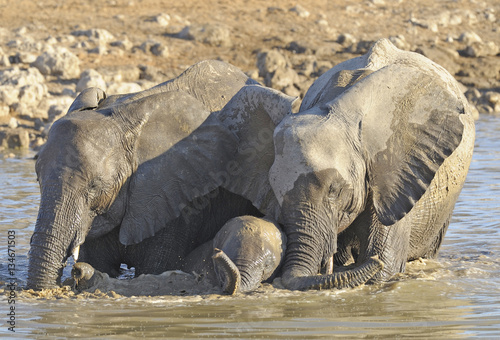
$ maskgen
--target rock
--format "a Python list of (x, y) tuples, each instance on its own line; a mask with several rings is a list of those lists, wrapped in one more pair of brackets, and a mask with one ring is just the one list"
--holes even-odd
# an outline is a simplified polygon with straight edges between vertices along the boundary
[(316, 71), (317, 61), (315, 57), (308, 57), (298, 66), (299, 74), (305, 76), (305, 77), (309, 77)]
[(10, 106), (11, 105), (18, 102), (19, 93), (19, 89), (11, 85), (4, 85), (0, 86), (0, 103), (3, 103)]
[(140, 79), (154, 82), (159, 83), (168, 79), (167, 75), (164, 72), (164, 71), (156, 67), (152, 66), (141, 65), (139, 67), (141, 71), (140, 75)]
[(25, 85), (37, 83), (44, 83), (45, 79), (41, 73), (35, 68), (31, 67), (27, 69), (21, 69), (16, 66), (15, 67), (8, 69), (0, 71), (0, 85), (10, 85), (18, 87), (21, 87)]
[(169, 53), (168, 47), (161, 43), (155, 41), (149, 40), (145, 42), (139, 47), (143, 52), (147, 53), (151, 53), (156, 56), (167, 57), (168, 57)]
[(118, 65), (116, 66), (109, 66), (98, 68), (97, 71), (101, 74), (103, 78), (106, 83), (132, 82), (134, 82), (140, 79), (141, 71), (139, 67), (137, 66), (123, 65), (125, 66)]
[(47, 112), (47, 119), (44, 119), (50, 123), (58, 119), (62, 116), (66, 114), (69, 108), (74, 101), (74, 97), (68, 96), (61, 96), (46, 98), (39, 104), (39, 108)]
[(306, 42), (292, 41), (286, 47), (286, 49), (293, 52), (293, 53), (304, 54), (311, 54), (313, 53), (311, 48), (307, 45), (310, 45)]
[(128, 38), (124, 38), (124, 39), (111, 42), (110, 45), (111, 46), (120, 48), (127, 51), (131, 50), (133, 46), (133, 44)]
[(9, 57), (6, 55), (0, 55), (0, 66), (3, 67), (10, 67), (11, 65)]
[(226, 26), (218, 24), (208, 24), (204, 25), (196, 25), (186, 26), (179, 34), (178, 32), (178, 37), (182, 39), (193, 40), (213, 46), (217, 46), (228, 47), (232, 45), (230, 37), (230, 30)]
[(479, 42), (471, 43), (473, 44), (467, 46), (463, 52), (464, 56), (477, 58), (478, 57), (492, 56), (496, 56), (500, 51), (499, 47), (493, 42), (492, 41), (485, 43)]
[(91, 54), (96, 54), (101, 56), (106, 55), (110, 52), (105, 44), (99, 44), (99, 45), (95, 47), (88, 50), (88, 53)]
[(7, 104), (1, 103), (0, 104), (0, 118), (9, 116), (10, 112), (10, 108)]
[(42, 83), (35, 83), (33, 84), (29, 84), (22, 87), (19, 92), (19, 102), (27, 106), (31, 106), (36, 107), (43, 98), (48, 95), (48, 89), (46, 85)]
[(458, 41), (459, 41), (468, 45), (478, 42), (482, 42), (482, 39), (476, 33), (471, 31), (466, 31), (468, 32), (464, 32), (459, 36)]
[(124, 82), (122, 83), (113, 83), (109, 85), (107, 89), (107, 93), (108, 95), (121, 94), (133, 93), (138, 92), (142, 90), (142, 88), (139, 84), (135, 83)]
[(33, 64), (42, 74), (47, 75), (59, 76), (63, 79), (70, 79), (78, 77), (80, 74), (80, 61), (77, 56), (64, 47), (56, 47), (54, 50), (45, 52), (37, 58)]
[(11, 117), (8, 123), (8, 127), (12, 129), (16, 129), (18, 126), (19, 125), (17, 119), (13, 117)]
[(30, 140), (29, 133), (24, 129), (18, 128), (16, 129), (11, 129), (3, 131), (0, 131), (0, 147), (14, 149), (20, 149), (18, 148), (24, 149), (29, 147)]
[(491, 10), (485, 12), (484, 15), (485, 19), (488, 21), (492, 22), (492, 23), (496, 22), (496, 17), (492, 9), (489, 9)]
[(310, 16), (310, 12), (300, 5), (296, 5), (296, 6), (289, 9), (289, 11), (294, 13), (300, 17), (303, 18), (307, 18)]
[(265, 82), (266, 86), (281, 90), (289, 86), (293, 86), (294, 84), (298, 82), (298, 74), (291, 68), (278, 68), (271, 74), (270, 72), (265, 78)]
[(357, 43), (357, 39), (352, 35), (348, 33), (344, 33), (346, 34), (340, 34), (337, 39), (337, 42), (345, 47), (353, 45)]
[(169, 15), (164, 13), (161, 13), (154, 17), (153, 16), (153, 21), (157, 23), (158, 23), (159, 26), (165, 27), (169, 25), (171, 19)]
[(389, 39), (396, 47), (402, 50), (410, 50), (411, 47), (409, 43), (408, 43), (403, 35), (399, 35), (395, 36), (390, 36)]
[(472, 89), (468, 89), (464, 94), (467, 99), (469, 102), (470, 103), (476, 104), (480, 99), (482, 95), (481, 96), (481, 92), (478, 89), (474, 88), (470, 88)]
[(76, 87), (76, 92), (80, 92), (90, 87), (97, 87), (106, 92), (107, 87), (106, 83), (100, 73), (93, 69), (86, 69), (81, 75)]
[(429, 46), (423, 46), (417, 49), (416, 52), (420, 53), (445, 68), (449, 73), (453, 75), (457, 73), (460, 69), (460, 65), (458, 64), (459, 54), (456, 50), (447, 48), (439, 45), (433, 45)]
[(287, 67), (287, 61), (284, 55), (279, 52), (275, 50), (270, 50), (268, 51), (262, 52), (257, 55), (257, 66), (259, 70), (259, 76), (265, 78), (269, 74), (274, 73), (278, 69)]
[(500, 92), (489, 91), (484, 94), (484, 100), (492, 109), (494, 114), (500, 113)]
[(77, 30), (70, 33), (74, 36), (85, 36), (92, 40), (94, 42), (100, 44), (106, 44), (117, 39), (108, 31), (104, 29), (89, 29), (87, 30)]
[(36, 60), (37, 56), (35, 54), (27, 52), (19, 52), (14, 56), (15, 62), (15, 63), (19, 63), (30, 64), (34, 62)]

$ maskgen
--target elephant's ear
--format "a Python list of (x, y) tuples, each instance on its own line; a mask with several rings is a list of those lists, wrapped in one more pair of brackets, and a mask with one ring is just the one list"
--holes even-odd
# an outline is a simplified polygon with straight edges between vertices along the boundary
[(403, 65), (393, 64), (373, 73), (353, 86), (337, 105), (344, 105), (359, 112), (361, 117), (360, 124), (361, 139), (367, 161), (368, 181), (373, 194), (374, 206), (379, 219), (385, 225), (392, 225), (408, 213), (425, 192), (445, 159), (452, 154), (462, 140), (463, 124), (460, 117), (465, 111), (465, 103), (452, 91), (447, 79), (438, 72), (416, 65)]
[[(200, 126), (210, 113), (197, 99), (182, 91), (169, 91), (171, 92), (160, 93), (141, 98), (133, 102), (115, 103), (109, 107), (96, 110), (118, 124), (121, 133), (124, 150), (127, 162), (121, 162), (123, 167), (131, 166), (131, 170), (135, 171), (134, 175), (138, 180), (137, 186), (141, 187), (141, 181), (148, 181), (143, 172), (143, 167), (138, 165), (148, 161), (150, 165), (154, 166), (155, 158), (165, 152)], [(88, 237), (98, 237), (110, 231), (115, 227), (120, 225), (122, 219), (126, 212), (127, 190), (120, 190), (119, 195), (105, 214), (99, 215), (95, 218)], [(117, 172), (124, 182), (128, 177), (127, 171)]]
[[(120, 227), (120, 242), (126, 245), (137, 243), (153, 235), (174, 219), (182, 215), (189, 216), (192, 212), (192, 205), (196, 209), (198, 201), (203, 202), (201, 198), (219, 187), (223, 187), (252, 201), (256, 207), (264, 210), (277, 208), (267, 178), (267, 174), (274, 158), (273, 133), (274, 127), (291, 109), (292, 99), (277, 91), (259, 86), (244, 86), (227, 104), (220, 112), (214, 112), (195, 131), (168, 150), (151, 161), (143, 163), (130, 183), (130, 195), (127, 211)], [(200, 203), (200, 210), (204, 206)]]

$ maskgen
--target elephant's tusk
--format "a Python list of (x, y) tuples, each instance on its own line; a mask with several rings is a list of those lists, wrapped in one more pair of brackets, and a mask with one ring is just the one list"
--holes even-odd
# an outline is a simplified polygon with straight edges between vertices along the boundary
[(334, 263), (333, 258), (333, 254), (328, 260), (327, 264), (326, 265), (326, 272), (327, 276), (328, 274), (332, 274), (333, 272)]
[(77, 262), (79, 255), (80, 246), (76, 246), (78, 247), (74, 248), (73, 253), (72, 253), (75, 263)]

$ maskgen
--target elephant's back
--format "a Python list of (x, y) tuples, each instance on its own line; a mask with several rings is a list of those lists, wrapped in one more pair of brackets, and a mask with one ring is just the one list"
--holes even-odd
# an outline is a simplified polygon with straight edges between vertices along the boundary
[(473, 152), (475, 136), (475, 130), (474, 121), (470, 113), (459, 115), (464, 126), (461, 142), (451, 155), (446, 159), (438, 170), (428, 189), (410, 212), (404, 219), (409, 219), (412, 229), (410, 236), (410, 246), (408, 256), (408, 260), (412, 260), (420, 257), (432, 257), (436, 254), (441, 244), (443, 235), (447, 227), (456, 202), (466, 179)]

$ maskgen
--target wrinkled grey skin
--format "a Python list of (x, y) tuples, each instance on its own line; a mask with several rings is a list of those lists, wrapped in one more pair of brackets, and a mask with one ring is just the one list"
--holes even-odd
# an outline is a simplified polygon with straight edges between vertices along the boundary
[[(373, 276), (372, 281), (384, 281), (404, 270), (406, 261), (418, 258), (435, 256), (444, 237), (454, 206), (464, 182), (471, 159), (474, 142), (474, 125), (468, 104), (455, 80), (441, 67), (420, 55), (398, 50), (386, 39), (377, 42), (367, 54), (340, 64), (324, 74), (311, 86), (302, 103), (299, 114), (286, 116), (274, 132), (276, 156), (270, 172), (270, 182), (281, 206), (280, 219), (288, 240), (283, 269), (282, 281), (285, 287), (292, 289), (308, 289), (331, 288), (332, 275), (317, 275), (319, 270), (334, 254), (336, 266), (354, 263), (357, 268), (375, 255), (384, 264), (384, 268)], [(357, 284), (353, 274), (342, 286), (349, 287)]]
[[(278, 225), (266, 219), (252, 216), (242, 216), (231, 219), (222, 227), (213, 240), (207, 242), (194, 250), (186, 259), (181, 269), (187, 273), (193, 273), (215, 286), (220, 286), (226, 294), (232, 294), (254, 290), (263, 282), (274, 277), (279, 267), (285, 251), (286, 238), (280, 229)], [(82, 262), (78, 262), (73, 266), (72, 275), (78, 290), (92, 289), (104, 286), (102, 281), (106, 280), (106, 286), (120, 294), (122, 280), (113, 281), (91, 266)], [(157, 280), (157, 276), (142, 276), (140, 287), (149, 287), (147, 280)], [(133, 295), (151, 294), (152, 293), (138, 289)], [(128, 289), (135, 286), (135, 278), (124, 287)]]
[(254, 290), (263, 282), (274, 277), (284, 256), (286, 243), (286, 237), (277, 224), (268, 219), (251, 216), (240, 216), (232, 219), (226, 223), (212, 240), (199, 247), (188, 256), (182, 270), (186, 272), (194, 272), (206, 276), (212, 283), (221, 285), (225, 293), (232, 294)]
[[(190, 203), (184, 205), (191, 212), (178, 219), (149, 221), (147, 225), (134, 225), (138, 229), (149, 227), (158, 232), (155, 238), (143, 239), (126, 248), (118, 239), (128, 237), (121, 235), (121, 223), (135, 223), (134, 216), (126, 213), (129, 207), (128, 202), (133, 190), (130, 186), (131, 181), (137, 188), (148, 180), (159, 186), (154, 173), (160, 156), (199, 127), (212, 112), (219, 112), (241, 87), (255, 83), (235, 67), (219, 61), (206, 61), (194, 65), (177, 78), (145, 91), (133, 94), (107, 97), (101, 89), (88, 89), (78, 96), (66, 116), (55, 122), (50, 131), (47, 142), (40, 152), (36, 164), (36, 170), (41, 192), (40, 208), (30, 247), (27, 287), (37, 289), (53, 287), (60, 281), (61, 272), (67, 258), (72, 255), (88, 262), (100, 270), (113, 276), (117, 275), (121, 262), (136, 267), (136, 273), (160, 273), (178, 265), (179, 259), (201, 244), (211, 239), (222, 225), (232, 217), (248, 214), (260, 214), (250, 203), (224, 190), (214, 190), (202, 205)], [(147, 204), (139, 194), (133, 198)]]

